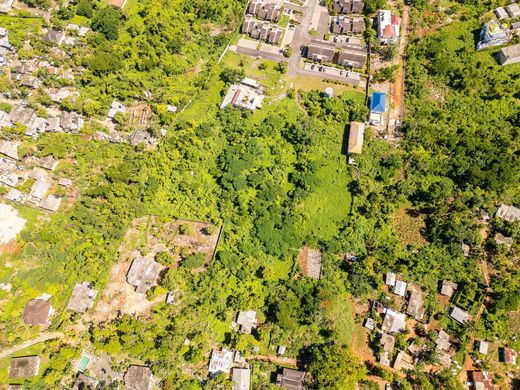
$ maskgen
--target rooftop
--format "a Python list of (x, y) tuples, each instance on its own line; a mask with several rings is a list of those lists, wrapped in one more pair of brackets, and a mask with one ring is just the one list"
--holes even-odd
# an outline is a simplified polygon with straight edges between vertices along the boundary
[(52, 305), (49, 302), (42, 299), (33, 299), (26, 304), (22, 318), (25, 323), (29, 325), (36, 326), (41, 325), (43, 326), (48, 324), (49, 318), (53, 313)]
[(127, 279), (128, 283), (136, 287), (136, 291), (144, 294), (147, 290), (155, 285), (161, 271), (163, 267), (152, 259), (147, 257), (136, 257), (132, 263), (127, 274)]
[(233, 386), (233, 390), (249, 390), (250, 388), (250, 369), (234, 368), (233, 367), (232, 378), (233, 382), (234, 382)]
[(370, 111), (374, 113), (384, 113), (386, 110), (386, 93), (382, 92), (373, 92), (372, 94)]
[(154, 382), (154, 378), (151, 370), (149, 367), (136, 365), (130, 365), (124, 377), (125, 389), (132, 390), (151, 390), (153, 386)]
[(25, 378), (34, 376), (38, 375), (40, 364), (40, 358), (37, 356), (26, 356), (22, 357), (16, 357), (12, 358), (9, 370), (9, 378)]
[(217, 375), (221, 373), (225, 373), (229, 374), (233, 360), (233, 352), (224, 349), (222, 350), (212, 350), (212, 351), (208, 368), (210, 375)]
[(295, 369), (284, 368), (282, 374), (278, 374), (277, 379), (277, 384), (282, 388), (292, 390), (300, 390), (304, 388), (303, 385), (305, 379), (306, 373), (301, 371), (293, 370)]
[(93, 306), (93, 302), (97, 294), (97, 290), (92, 289), (91, 283), (85, 281), (85, 282), (75, 284), (72, 294), (67, 305), (67, 309), (81, 313), (85, 313), (87, 309)]
[(498, 209), (496, 213), (497, 217), (504, 220), (508, 222), (515, 222), (520, 221), (520, 209), (513, 206), (509, 206), (504, 204), (501, 204)]
[(243, 333), (250, 334), (253, 329), (257, 327), (256, 311), (252, 310), (248, 310), (250, 311), (242, 311), (238, 314), (236, 322), (240, 327), (240, 331)]
[(349, 136), (348, 149), (348, 153), (361, 154), (363, 145), (364, 136), (365, 124), (361, 122), (351, 122), (350, 127)]

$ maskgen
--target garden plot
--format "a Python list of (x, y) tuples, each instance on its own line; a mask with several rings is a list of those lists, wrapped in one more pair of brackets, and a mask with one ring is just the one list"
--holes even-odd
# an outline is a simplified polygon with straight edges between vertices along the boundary
[[(176, 266), (187, 261), (199, 266), (207, 265), (212, 259), (219, 239), (220, 229), (210, 223), (178, 219), (174, 220), (164, 221), (155, 216), (147, 216), (134, 221), (125, 239), (121, 252), (139, 250), (143, 255), (155, 257), (157, 261), (167, 266)], [(189, 268), (198, 268), (192, 266)]]

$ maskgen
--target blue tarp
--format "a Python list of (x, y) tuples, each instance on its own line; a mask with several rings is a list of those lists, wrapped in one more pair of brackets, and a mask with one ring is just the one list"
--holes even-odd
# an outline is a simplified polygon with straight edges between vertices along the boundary
[(380, 92), (373, 92), (371, 99), (371, 104), (370, 111), (374, 113), (384, 113), (385, 111), (386, 99), (386, 93)]

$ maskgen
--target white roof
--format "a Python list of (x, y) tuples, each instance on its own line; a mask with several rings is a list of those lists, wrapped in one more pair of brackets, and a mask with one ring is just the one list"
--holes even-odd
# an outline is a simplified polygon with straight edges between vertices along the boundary
[(489, 347), (489, 343), (483, 340), (482, 339), (479, 343), (479, 352), (483, 354), (487, 354), (488, 352)]
[(395, 286), (396, 280), (396, 275), (394, 272), (389, 271), (386, 275), (386, 279), (385, 283), (390, 286)]
[(250, 388), (250, 369), (233, 368), (232, 379), (234, 383), (233, 386), (233, 390), (249, 390)]
[(397, 312), (391, 309), (387, 309), (383, 322), (382, 331), (387, 333), (398, 332), (406, 329), (406, 314)]
[(243, 79), (241, 83), (247, 85), (251, 86), (258, 89), (259, 85), (258, 81), (250, 78), (248, 78), (247, 77)]
[(406, 292), (407, 283), (401, 280), (398, 280), (395, 282), (394, 293), (399, 296), (404, 297)]
[(451, 310), (450, 316), (458, 322), (462, 324), (463, 324), (470, 319), (470, 315), (467, 312), (456, 306)]
[(212, 350), (212, 352), (208, 370), (210, 374), (229, 373), (230, 371), (231, 365), (233, 361), (233, 352), (225, 350), (220, 351), (216, 350)]

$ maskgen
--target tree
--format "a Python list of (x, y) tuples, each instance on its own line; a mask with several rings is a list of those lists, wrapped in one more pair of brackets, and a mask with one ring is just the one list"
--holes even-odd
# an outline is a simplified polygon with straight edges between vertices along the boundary
[(122, 17), (121, 12), (111, 7), (107, 7), (102, 9), (96, 14), (92, 20), (91, 26), (93, 30), (101, 33), (109, 40), (116, 40), (118, 37), (118, 29), (120, 25)]
[(310, 355), (310, 360), (308, 370), (312, 376), (312, 387), (315, 389), (344, 389), (355, 388), (357, 382), (366, 376), (365, 370), (348, 351), (348, 347), (336, 344), (327, 344), (325, 345), (315, 345), (311, 348)]
[(76, 14), (82, 16), (86, 17), (90, 19), (92, 18), (94, 13), (94, 9), (90, 0), (80, 0), (77, 7), (76, 12)]

